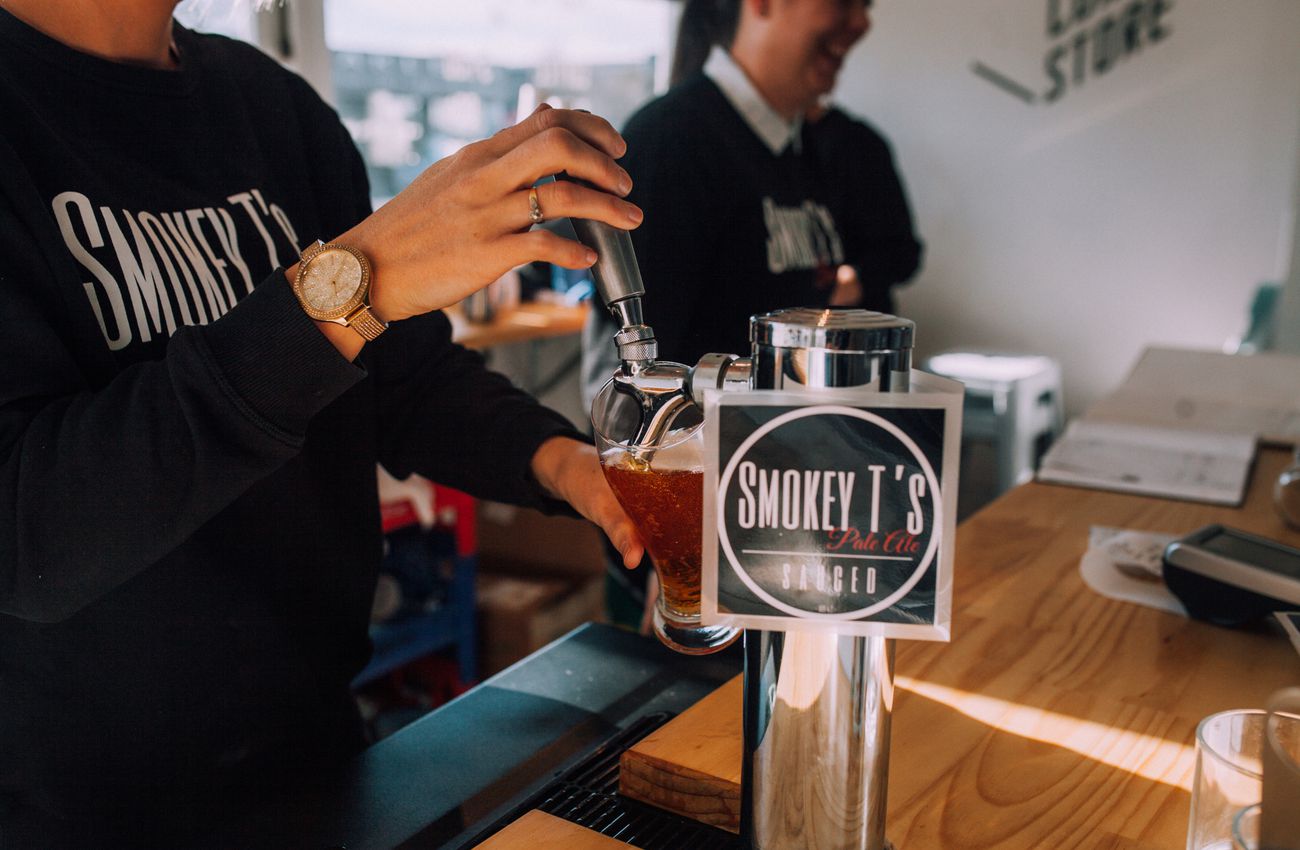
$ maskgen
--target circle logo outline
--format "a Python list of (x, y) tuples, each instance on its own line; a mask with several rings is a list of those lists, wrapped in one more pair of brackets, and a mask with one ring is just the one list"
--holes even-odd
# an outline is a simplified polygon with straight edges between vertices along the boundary
[(756, 442), (780, 426), (808, 416), (839, 415), (864, 420), (891, 434), (910, 451), (925, 475), (934, 509), (930, 539), (926, 550), (911, 576), (890, 596), (865, 608), (834, 614), (808, 611), (781, 601), (764, 590), (739, 564), (726, 531), (726, 509), (718, 509), (716, 522), (719, 543), (723, 548), (730, 567), (747, 587), (766, 603), (799, 619), (812, 619), (824, 621), (860, 620), (891, 606), (906, 595), (921, 579), (934, 561), (943, 527), (943, 508), (940, 488), (931, 463), (912, 438), (894, 424), (870, 411), (843, 405), (820, 405), (792, 410), (778, 416), (760, 426), (737, 447), (720, 478), (715, 495), (720, 505), (724, 504), (724, 496), (736, 467)]

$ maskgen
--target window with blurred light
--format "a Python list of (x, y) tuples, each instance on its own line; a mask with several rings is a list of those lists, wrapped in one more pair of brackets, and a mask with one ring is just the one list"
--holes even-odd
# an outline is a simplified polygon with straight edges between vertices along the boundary
[[(619, 128), (637, 107), (665, 88), (680, 3), (669, 0), (324, 0), (324, 45), (297, 44), (297, 51), (327, 50), (334, 104), (366, 160), (375, 205), (390, 199), (431, 163), (518, 120), (542, 102), (595, 112)], [(185, 25), (255, 42), (254, 6), (267, 16), (284, 12), (275, 2), (183, 0), (175, 15)]]
[(666, 83), (678, 4), (665, 0), (325, 0), (325, 43), (330, 55), (335, 105), (365, 157), (376, 205), (396, 194), (428, 165), (467, 144), (514, 123), (540, 103), (586, 109), (609, 119), (617, 127)]
[[(364, 156), (375, 208), (395, 196), (425, 168), (472, 141), (486, 137), (528, 115), (539, 103), (590, 110), (620, 129), (636, 108), (666, 88), (680, 4), (674, 0), (288, 0), (287, 7), (279, 0), (182, 0), (174, 14), (185, 26), (259, 43), (274, 56), (288, 45), (294, 64), (331, 100)], [(553, 288), (580, 297), (583, 274), (553, 269)], [(315, 25), (292, 31), (294, 15)]]

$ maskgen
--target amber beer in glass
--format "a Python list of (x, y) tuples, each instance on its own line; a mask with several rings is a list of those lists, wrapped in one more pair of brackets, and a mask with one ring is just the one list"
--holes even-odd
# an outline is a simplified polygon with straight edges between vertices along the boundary
[(594, 401), (592, 415), (602, 468), (612, 490), (640, 531), (658, 576), (660, 591), (653, 614), (654, 633), (662, 642), (681, 653), (705, 654), (723, 649), (739, 636), (740, 629), (702, 625), (700, 617), (704, 475), (703, 431), (697, 411), (686, 411), (656, 446), (631, 445), (638, 411), (626, 409), (627, 402), (607, 384)]
[(616, 456), (604, 466), (605, 475), (615, 493), (641, 531), (659, 575), (662, 595), (669, 610), (680, 615), (698, 614), (700, 603), (700, 553), (703, 471), (670, 469), (658, 471), (629, 462), (629, 458)]

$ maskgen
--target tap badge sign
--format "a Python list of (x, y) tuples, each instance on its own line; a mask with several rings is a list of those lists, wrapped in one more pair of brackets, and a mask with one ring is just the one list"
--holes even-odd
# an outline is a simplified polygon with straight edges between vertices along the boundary
[(706, 492), (717, 496), (705, 499), (702, 592), (704, 622), (773, 630), (819, 630), (899, 638), (947, 640), (949, 636), (952, 565), (962, 396), (960, 384), (914, 371), (911, 393), (885, 393), (853, 389), (712, 393), (706, 401)]

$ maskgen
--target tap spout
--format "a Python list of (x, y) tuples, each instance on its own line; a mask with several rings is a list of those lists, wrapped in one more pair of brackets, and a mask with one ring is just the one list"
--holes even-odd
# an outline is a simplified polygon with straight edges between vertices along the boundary
[(689, 369), (682, 364), (663, 362), (637, 364), (639, 368), (620, 371), (614, 375), (613, 382), (615, 391), (628, 395), (636, 401), (640, 411), (640, 421), (631, 445), (649, 449), (659, 445), (681, 412), (694, 405), (688, 386)]
[[(678, 415), (694, 403), (689, 387), (690, 369), (680, 363), (660, 362), (654, 331), (644, 320), (642, 302), (645, 291), (630, 234), (601, 222), (576, 218), (571, 220), (579, 241), (596, 251), (598, 260), (592, 270), (598, 296), (619, 326), (614, 338), (621, 366), (614, 376), (614, 390), (635, 399), (640, 411), (640, 421), (633, 444), (648, 449), (657, 446), (669, 431)], [(565, 174), (561, 179), (573, 179)]]

